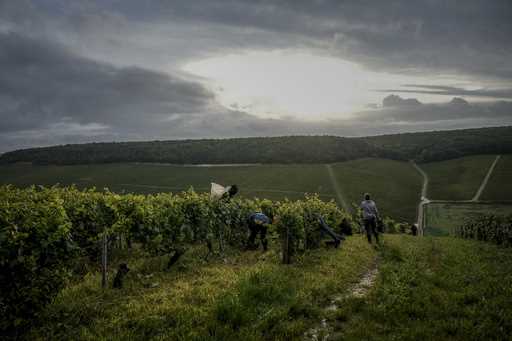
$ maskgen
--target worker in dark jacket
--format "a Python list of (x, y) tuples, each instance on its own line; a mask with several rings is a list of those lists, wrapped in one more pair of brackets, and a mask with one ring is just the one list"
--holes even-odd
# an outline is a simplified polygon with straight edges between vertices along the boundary
[(368, 241), (371, 245), (372, 241), (371, 235), (372, 237), (372, 233), (378, 245), (379, 239), (377, 227), (377, 222), (379, 219), (379, 213), (376, 205), (374, 201), (370, 199), (370, 194), (366, 193), (364, 196), (364, 200), (362, 201), (360, 206), (363, 223), (366, 231)]
[(222, 194), (222, 199), (227, 200), (229, 200), (235, 196), (238, 192), (238, 187), (236, 184), (232, 184), (234, 185), (227, 186), (223, 195)]
[(333, 243), (335, 248), (338, 248), (342, 240), (345, 239), (342, 235), (337, 234), (329, 227), (325, 221), (322, 216), (318, 215), (318, 218), (321, 231), (327, 234), (333, 239)]
[(268, 227), (272, 222), (270, 218), (264, 214), (260, 212), (255, 212), (249, 216), (247, 221), (250, 232), (246, 248), (249, 249), (257, 249), (259, 246), (255, 244), (255, 240), (258, 234), (259, 234), (262, 246), (264, 251), (268, 251), (268, 241), (266, 237)]
[(339, 231), (341, 235), (346, 236), (351, 236), (353, 233), (351, 224), (347, 218), (343, 218), (342, 222), (339, 225)]
[(418, 225), (419, 224), (415, 223), (411, 225), (411, 233), (414, 237), (415, 236), (418, 234)]

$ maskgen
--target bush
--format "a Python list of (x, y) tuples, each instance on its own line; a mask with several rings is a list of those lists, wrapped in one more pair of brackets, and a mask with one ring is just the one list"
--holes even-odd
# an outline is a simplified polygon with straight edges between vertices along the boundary
[(76, 253), (71, 238), (71, 223), (63, 206), (64, 201), (53, 191), (40, 190), (34, 187), (26, 190), (16, 190), (10, 187), (4, 187), (1, 192), (0, 211), (0, 279), (0, 334), (14, 336), (27, 325), (28, 320), (34, 317), (39, 310), (52, 299), (65, 284), (70, 275), (69, 266)]
[(96, 192), (94, 188), (89, 190), (80, 191), (73, 187), (67, 188), (56, 188), (45, 190), (45, 191), (61, 198), (63, 202), (63, 207), (71, 224), (71, 238), (79, 249), (81, 254), (88, 257), (92, 261), (98, 261), (100, 256), (100, 238), (105, 228), (112, 226), (115, 219), (115, 214), (108, 199), (109, 193), (102, 193)]

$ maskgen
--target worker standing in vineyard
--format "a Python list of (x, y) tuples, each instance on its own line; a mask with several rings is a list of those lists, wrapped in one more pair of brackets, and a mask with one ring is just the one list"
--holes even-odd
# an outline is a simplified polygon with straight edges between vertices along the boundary
[(255, 212), (250, 215), (247, 221), (250, 232), (250, 236), (249, 236), (246, 248), (249, 249), (257, 249), (259, 245), (255, 245), (255, 240), (258, 234), (260, 235), (260, 238), (264, 251), (268, 251), (268, 241), (266, 237), (268, 227), (271, 223), (271, 219), (266, 215), (260, 212)]
[(377, 228), (377, 221), (379, 218), (379, 213), (376, 205), (374, 201), (370, 197), (370, 193), (365, 193), (364, 198), (360, 205), (363, 224), (365, 228), (368, 241), (371, 245), (372, 241), (371, 235), (373, 234), (377, 244), (379, 243), (379, 240)]

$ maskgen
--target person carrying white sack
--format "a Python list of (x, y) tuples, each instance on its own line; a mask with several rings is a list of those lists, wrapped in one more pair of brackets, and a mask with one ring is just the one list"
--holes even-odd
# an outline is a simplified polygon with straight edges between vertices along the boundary
[(228, 200), (230, 199), (238, 193), (238, 188), (236, 184), (235, 184), (225, 187), (216, 183), (211, 183), (211, 189), (210, 198), (213, 200)]

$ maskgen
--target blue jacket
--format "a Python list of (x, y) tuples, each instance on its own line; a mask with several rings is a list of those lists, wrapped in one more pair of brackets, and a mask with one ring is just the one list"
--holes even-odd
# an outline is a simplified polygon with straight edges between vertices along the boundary
[(263, 225), (270, 224), (271, 222), (271, 220), (264, 214), (260, 212), (255, 212), (257, 213), (253, 213), (249, 216), (248, 220), (255, 223), (259, 225)]

